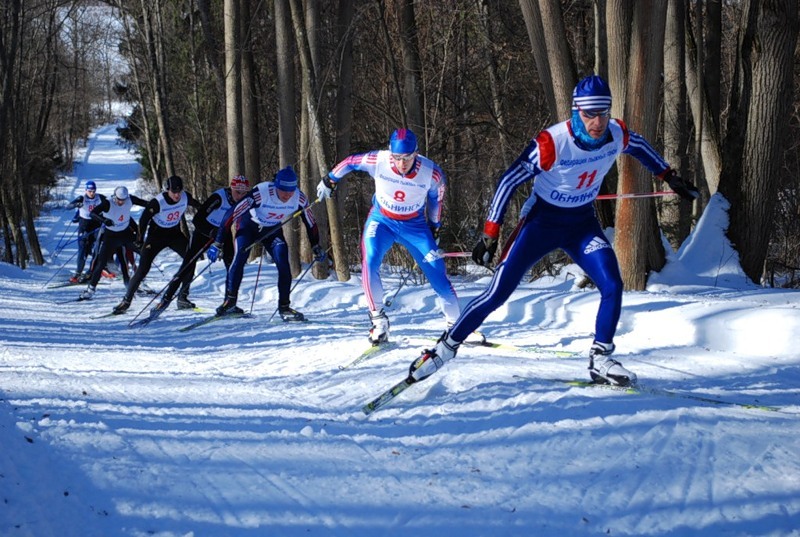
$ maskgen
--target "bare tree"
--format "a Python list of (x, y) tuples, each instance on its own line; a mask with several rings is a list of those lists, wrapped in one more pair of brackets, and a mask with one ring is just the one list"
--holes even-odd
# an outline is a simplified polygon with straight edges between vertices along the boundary
[(790, 95), (792, 90), (793, 64), (798, 32), (798, 0), (775, 0), (757, 1), (745, 0), (741, 5), (740, 34), (725, 143), (723, 145), (723, 165), (719, 191), (730, 201), (728, 236), (737, 249), (744, 272), (755, 282), (760, 282), (768, 248), (770, 233), (767, 223), (772, 221), (776, 204), (783, 150), (786, 146), (790, 101), (775, 95)]
[(228, 151), (228, 176), (232, 177), (244, 173), (244, 157), (242, 117), (242, 97), (240, 39), (239, 0), (224, 0), (225, 53), (225, 92), (226, 114), (226, 136)]
[[(630, 128), (650, 140), (655, 139), (658, 116), (653, 111), (658, 109), (660, 101), (660, 76), (662, 71), (666, 0), (655, 0), (645, 3), (637, 2), (634, 7), (631, 30), (631, 45), (628, 68), (628, 81), (624, 116)], [(650, 270), (660, 270), (664, 263), (664, 253), (659, 237), (653, 200), (638, 200), (626, 199), (619, 202), (617, 206), (615, 237), (615, 247), (625, 288), (631, 290), (644, 290)], [(621, 157), (619, 164), (619, 192), (644, 192), (652, 190), (652, 176), (648, 171), (628, 157)]]

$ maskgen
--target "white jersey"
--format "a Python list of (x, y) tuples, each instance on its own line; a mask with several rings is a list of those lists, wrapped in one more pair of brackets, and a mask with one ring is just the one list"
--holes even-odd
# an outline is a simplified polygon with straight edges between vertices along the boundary
[(375, 182), (374, 203), (383, 214), (393, 219), (406, 220), (416, 217), (427, 211), (427, 219), (434, 224), (441, 220), (441, 211), (444, 194), (445, 176), (441, 168), (428, 158), (418, 155), (412, 169), (405, 175), (401, 174), (393, 164), (390, 150), (381, 150), (361, 154), (351, 155), (336, 165), (329, 175), (332, 179), (339, 180), (351, 171), (362, 171), (371, 175)]
[(82, 196), (83, 200), (82, 204), (79, 209), (79, 214), (80, 218), (88, 220), (91, 219), (91, 211), (102, 203), (103, 199), (99, 194), (95, 194), (94, 198), (90, 198), (86, 195)]
[(188, 208), (188, 196), (185, 192), (181, 192), (181, 198), (177, 203), (171, 204), (165, 199), (166, 193), (161, 192), (155, 199), (158, 201), (160, 211), (153, 215), (152, 219), (159, 227), (166, 228), (172, 228), (179, 225), (181, 218)]
[(300, 196), (301, 192), (297, 190), (294, 191), (288, 201), (284, 202), (279, 199), (274, 183), (270, 182), (264, 182), (258, 184), (252, 191), (252, 196), (255, 203), (249, 210), (252, 220), (260, 225), (264, 227), (277, 225), (282, 222), (300, 207)]
[(228, 213), (232, 206), (229, 201), (225, 188), (221, 188), (212, 193), (218, 195), (222, 201), (220, 206), (206, 216), (206, 221), (214, 227), (219, 227), (222, 223), (224, 216)]
[(118, 205), (113, 197), (109, 201), (110, 209), (102, 213), (104, 217), (114, 221), (114, 226), (107, 226), (107, 230), (115, 232), (121, 232), (128, 228), (130, 220), (130, 215), (133, 204), (131, 198), (129, 197), (125, 199), (123, 205)]

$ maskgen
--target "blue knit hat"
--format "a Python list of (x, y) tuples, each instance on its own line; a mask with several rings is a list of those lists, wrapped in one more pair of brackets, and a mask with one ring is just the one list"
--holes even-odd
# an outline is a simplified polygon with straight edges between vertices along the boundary
[(390, 149), (392, 153), (399, 154), (409, 154), (417, 151), (418, 146), (417, 139), (414, 133), (408, 129), (402, 128), (394, 131), (390, 138)]
[(92, 180), (90, 180), (86, 182), (85, 187), (86, 190), (92, 190), (92, 191), (96, 190), (96, 183)]
[(611, 92), (610, 88), (604, 79), (597, 75), (593, 75), (584, 78), (577, 84), (573, 92), (572, 111), (582, 110), (586, 111), (591, 110), (606, 110), (611, 108), (612, 100)]
[(288, 192), (293, 192), (297, 189), (298, 183), (297, 177), (291, 166), (287, 166), (276, 173), (274, 181), (275, 187), (280, 190)]

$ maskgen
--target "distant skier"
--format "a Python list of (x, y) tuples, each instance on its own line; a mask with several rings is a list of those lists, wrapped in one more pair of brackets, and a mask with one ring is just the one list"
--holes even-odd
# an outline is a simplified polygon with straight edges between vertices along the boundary
[(73, 221), (78, 221), (78, 238), (77, 243), (78, 247), (76, 271), (69, 281), (73, 283), (80, 283), (88, 281), (89, 275), (83, 275), (83, 273), (88, 255), (93, 249), (101, 224), (90, 217), (94, 208), (106, 200), (105, 196), (96, 192), (96, 181), (88, 180), (85, 185), (85, 193), (74, 199), (67, 207), (79, 209)]
[(302, 216), (316, 261), (323, 262), (327, 255), (319, 245), (319, 231), (310, 210), (307, 196), (299, 189), (297, 176), (290, 166), (277, 171), (273, 182), (264, 182), (257, 185), (226, 215), (217, 231), (216, 242), (208, 249), (207, 256), (214, 263), (223, 251), (225, 236), (230, 233), (234, 246), (234, 259), (227, 273), (225, 297), (223, 302), (215, 311), (219, 315), (244, 312), (236, 305), (245, 264), (249, 255), (249, 247), (260, 241), (275, 262), (278, 273), (278, 311), (284, 321), (304, 321), (304, 315), (290, 307), (290, 288), (292, 278), (288, 255), (288, 247), (281, 227), (264, 236), (265, 229), (277, 226), (293, 213), (302, 209)]
[(593, 206), (604, 177), (621, 153), (633, 155), (652, 173), (663, 180), (684, 199), (692, 200), (698, 196), (697, 189), (679, 176), (639, 134), (628, 130), (622, 120), (609, 118), (612, 101), (610, 88), (600, 76), (589, 76), (579, 82), (573, 92), (572, 117), (539, 133), (500, 178), (484, 228), (483, 236), (473, 250), (473, 259), (480, 265), (489, 264), (494, 256), (504, 214), (514, 192), (521, 184), (535, 179), (532, 192), (523, 209), (523, 216), (505, 249), (488, 289), (469, 303), (453, 326), (441, 336), (434, 349), (425, 351), (410, 365), (410, 376), (417, 381), (426, 378), (455, 356), (461, 341), (507, 300), (533, 265), (550, 251), (561, 247), (597, 285), (601, 298), (595, 326), (595, 337), (589, 352), (589, 369), (592, 380), (620, 385), (634, 384), (637, 376), (609, 356), (616, 350), (613, 340), (621, 309), (623, 286), (616, 257), (597, 220)]
[[(169, 306), (180, 285), (182, 290), (177, 303), (178, 309), (192, 309), (196, 306), (188, 298), (190, 285), (194, 277), (195, 268), (199, 255), (216, 236), (217, 231), (225, 216), (245, 195), (249, 189), (249, 180), (240, 174), (232, 178), (228, 187), (221, 188), (212, 193), (193, 215), (192, 222), (194, 228), (184, 260), (179, 269), (182, 277), (171, 282), (165, 291), (162, 299), (154, 309), (161, 312)], [(226, 236), (223, 258), (227, 269), (233, 261), (233, 251), (232, 240)]]
[[(154, 258), (164, 249), (168, 247), (184, 258), (188, 247), (188, 241), (181, 229), (180, 222), (188, 207), (200, 208), (200, 204), (184, 190), (183, 178), (174, 174), (166, 180), (165, 191), (149, 201), (139, 220), (139, 232), (143, 240), (140, 253), (139, 264), (127, 287), (125, 295), (119, 304), (113, 309), (113, 313), (120, 314), (128, 310), (141, 283), (151, 268)], [(179, 297), (187, 297), (188, 285), (179, 292)]]
[(384, 290), (379, 271), (384, 257), (395, 242), (404, 246), (424, 273), (439, 298), (448, 326), (456, 320), (460, 310), (457, 296), (447, 276), (445, 263), (439, 252), (438, 243), (445, 189), (445, 174), (437, 164), (419, 153), (416, 135), (410, 129), (396, 129), (390, 137), (388, 150), (374, 150), (367, 153), (351, 155), (344, 159), (322, 178), (317, 188), (318, 199), (329, 198), (341, 180), (350, 172), (359, 171), (369, 174), (376, 181), (372, 208), (366, 220), (362, 237), (362, 283), (372, 323), (368, 338), (375, 345), (388, 341), (390, 322), (383, 308)]
[[(99, 225), (106, 225), (87, 288), (80, 296), (80, 300), (89, 300), (94, 296), (97, 284), (108, 261), (121, 249), (132, 250), (137, 239), (136, 227), (130, 217), (131, 210), (133, 205), (144, 207), (148, 204), (146, 200), (130, 195), (126, 186), (117, 186), (112, 197), (105, 200), (93, 209), (91, 216)], [(122, 266), (123, 279), (127, 282), (127, 267)], [(126, 264), (126, 257), (123, 253), (120, 263)]]

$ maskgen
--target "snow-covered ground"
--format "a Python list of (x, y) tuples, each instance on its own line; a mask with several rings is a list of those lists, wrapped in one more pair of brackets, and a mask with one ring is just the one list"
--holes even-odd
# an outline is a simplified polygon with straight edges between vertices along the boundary
[[(482, 327), (489, 340), (518, 348), (466, 348), (439, 373), (402, 393), (392, 404), (366, 418), (360, 407), (405, 376), (409, 363), (441, 333), (444, 323), (427, 284), (403, 288), (389, 312), (397, 347), (347, 370), (338, 369), (366, 348), (367, 318), (358, 277), (349, 282), (303, 280), (293, 294), (293, 305), (313, 321), (302, 325), (266, 321), (276, 308), (276, 273), (266, 262), (253, 294), (258, 264), (248, 265), (239, 304), (253, 307), (254, 318), (220, 321), (186, 333), (177, 330), (211, 312), (221, 302), (225, 268), (216, 263), (196, 280), (191, 296), (206, 313), (169, 310), (144, 330), (126, 327), (149, 299), (137, 298), (127, 315), (102, 318), (124, 294), (121, 281), (100, 286), (94, 301), (62, 303), (77, 296), (82, 287), (46, 289), (47, 280), (64, 281), (75, 264), (55, 272), (76, 251), (72, 244), (48, 265), (24, 270), (0, 263), (0, 536), (413, 536), (753, 535), (800, 536), (800, 293), (749, 286), (724, 235), (723, 200), (715, 199), (692, 239), (645, 291), (626, 293), (617, 339), (618, 359), (638, 374), (642, 384), (737, 404), (713, 404), (692, 399), (569, 386), (549, 379), (584, 378), (599, 293), (577, 288), (578, 269), (572, 266), (558, 277), (524, 284)], [(92, 178), (107, 195), (120, 183), (145, 196), (133, 155), (116, 145), (114, 125), (94, 132), (74, 176), (62, 181), (51, 209), (37, 221), (49, 259), (68, 228), (72, 212), (63, 208)], [(164, 252), (145, 282), (159, 290), (178, 268), (178, 258)], [(472, 275), (453, 279), (464, 303), (484, 289), (489, 281), (476, 266)], [(387, 272), (386, 289), (393, 292), (400, 278)], [(578, 353), (564, 358), (555, 349)]]

